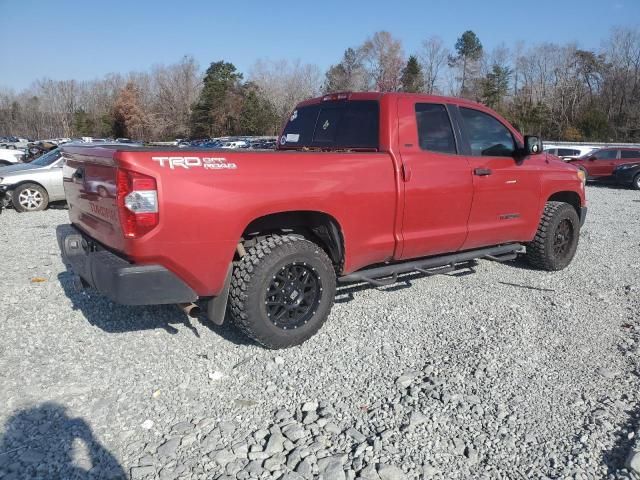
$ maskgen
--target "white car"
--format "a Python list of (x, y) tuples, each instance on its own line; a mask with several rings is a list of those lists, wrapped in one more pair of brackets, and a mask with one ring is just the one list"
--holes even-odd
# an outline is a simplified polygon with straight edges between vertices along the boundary
[(233, 149), (242, 148), (247, 146), (247, 142), (245, 141), (232, 141), (228, 142), (224, 142), (220, 147), (220, 148), (229, 149)]
[(557, 156), (564, 160), (570, 160), (575, 159), (584, 155), (596, 149), (596, 147), (591, 146), (571, 145), (567, 146), (545, 145), (544, 152), (552, 154)]
[(0, 149), (24, 149), (28, 146), (29, 142), (28, 140), (24, 138), (14, 137), (10, 137), (0, 141)]
[(21, 163), (24, 158), (25, 154), (23, 150), (18, 149), (14, 149), (0, 148), (0, 166), (6, 166)]

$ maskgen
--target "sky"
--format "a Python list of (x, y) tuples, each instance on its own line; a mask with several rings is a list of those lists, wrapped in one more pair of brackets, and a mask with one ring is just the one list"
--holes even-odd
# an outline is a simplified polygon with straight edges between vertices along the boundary
[(20, 91), (39, 78), (91, 80), (112, 72), (145, 71), (155, 64), (170, 64), (187, 55), (193, 55), (203, 69), (211, 62), (223, 59), (233, 63), (245, 74), (258, 58), (299, 60), (305, 63), (315, 63), (323, 69), (339, 61), (345, 48), (359, 45), (375, 31), (386, 30), (401, 40), (406, 54), (416, 53), (425, 38), (439, 35), (450, 49), (463, 31), (471, 29), (476, 33), (487, 51), (501, 44), (511, 48), (520, 40), (529, 45), (544, 42), (564, 43), (575, 42), (583, 49), (599, 49), (614, 26), (640, 27), (640, 0), (453, 0), (339, 1), (333, 0), (301, 1), (219, 1), (75, 0), (0, 0), (0, 86)]

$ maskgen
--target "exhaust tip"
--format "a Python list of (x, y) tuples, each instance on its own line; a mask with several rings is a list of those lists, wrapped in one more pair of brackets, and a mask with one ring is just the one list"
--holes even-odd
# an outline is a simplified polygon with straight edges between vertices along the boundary
[(187, 316), (192, 318), (196, 318), (200, 315), (201, 311), (200, 307), (194, 303), (182, 303), (178, 304), (178, 306)]

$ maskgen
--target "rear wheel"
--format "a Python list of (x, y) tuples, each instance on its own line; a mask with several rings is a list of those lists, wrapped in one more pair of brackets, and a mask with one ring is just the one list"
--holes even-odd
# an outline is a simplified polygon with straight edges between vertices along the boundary
[(633, 188), (637, 190), (640, 190), (640, 173), (638, 173), (633, 180), (632, 185)]
[(14, 209), (18, 212), (39, 211), (43, 210), (47, 207), (49, 202), (48, 195), (45, 189), (39, 185), (31, 183), (27, 183), (19, 186), (13, 191), (12, 198), (12, 204)]
[(301, 237), (290, 235), (271, 235), (257, 242), (236, 265), (232, 276), (229, 303), (234, 323), (247, 335), (259, 343), (269, 348), (284, 348), (300, 344), (315, 334), (326, 321), (334, 301), (336, 284), (336, 275), (331, 261), (321, 247)]
[(578, 242), (580, 227), (579, 219), (575, 209), (568, 203), (551, 201), (547, 202), (534, 240), (526, 245), (526, 258), (532, 266), (549, 271), (555, 271), (563, 269), (568, 266), (575, 254)]

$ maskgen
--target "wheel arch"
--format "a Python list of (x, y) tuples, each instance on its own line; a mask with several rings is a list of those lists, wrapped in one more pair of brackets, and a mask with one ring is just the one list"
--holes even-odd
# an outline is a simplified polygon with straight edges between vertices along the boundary
[(579, 194), (573, 191), (560, 191), (552, 194), (547, 200), (547, 202), (552, 201), (563, 202), (571, 205), (575, 210), (579, 218), (581, 214), (581, 199)]
[(343, 231), (338, 221), (333, 216), (321, 211), (297, 210), (293, 211), (284, 211), (267, 214), (254, 219), (247, 225), (242, 234), (242, 239), (246, 241), (261, 236), (279, 232), (298, 233), (320, 245), (336, 265), (341, 265), (344, 260), (345, 248)]

